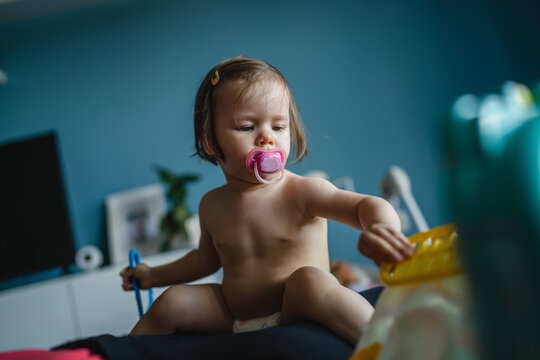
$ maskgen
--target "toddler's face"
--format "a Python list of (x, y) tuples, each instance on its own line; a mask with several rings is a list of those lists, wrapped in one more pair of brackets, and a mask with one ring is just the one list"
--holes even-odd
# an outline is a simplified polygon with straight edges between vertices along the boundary
[[(289, 98), (282, 84), (274, 81), (268, 81), (253, 85), (243, 98), (239, 98), (241, 88), (237, 85), (227, 85), (220, 90), (215, 109), (215, 128), (217, 140), (224, 154), (224, 160), (219, 163), (226, 176), (237, 178), (249, 182), (258, 183), (253, 173), (246, 168), (246, 156), (256, 147), (271, 149), (279, 148), (283, 150), (288, 158), (290, 150), (290, 140)], [(280, 174), (263, 175), (266, 180), (270, 180)]]

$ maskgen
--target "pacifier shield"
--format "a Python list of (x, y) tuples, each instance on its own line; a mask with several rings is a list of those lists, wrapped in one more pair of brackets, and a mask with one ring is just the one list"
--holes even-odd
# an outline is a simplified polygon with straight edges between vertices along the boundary
[(258, 171), (262, 173), (274, 173), (280, 170), (284, 165), (285, 160), (285, 156), (284, 152), (280, 149), (266, 150), (267, 149), (256, 148), (251, 151), (248, 155), (246, 159), (246, 165), (251, 171), (255, 171), (255, 166), (257, 163)]
[(281, 158), (280, 154), (276, 153), (263, 153), (258, 156), (256, 160), (262, 173), (273, 173), (277, 171), (281, 168), (282, 164)]

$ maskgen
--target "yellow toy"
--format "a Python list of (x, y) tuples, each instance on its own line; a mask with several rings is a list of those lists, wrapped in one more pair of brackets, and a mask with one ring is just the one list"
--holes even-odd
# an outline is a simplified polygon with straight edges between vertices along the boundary
[(382, 281), (387, 285), (398, 285), (411, 284), (425, 281), (436, 280), (459, 274), (463, 272), (462, 262), (458, 255), (457, 236), (455, 225), (451, 224), (434, 228), (428, 231), (415, 234), (409, 237), (409, 241), (414, 245), (416, 249), (414, 255), (398, 264), (383, 264), (380, 268), (380, 276)]
[(350, 360), (417, 359), (466, 359), (478, 359), (475, 332), (472, 325), (469, 289), (459, 254), (458, 237), (455, 226), (451, 224), (434, 228), (428, 231), (415, 234), (408, 239), (416, 246), (415, 254), (410, 258), (398, 264), (383, 264), (380, 268), (380, 277), (387, 286), (378, 300), (372, 320), (365, 326), (361, 337)]

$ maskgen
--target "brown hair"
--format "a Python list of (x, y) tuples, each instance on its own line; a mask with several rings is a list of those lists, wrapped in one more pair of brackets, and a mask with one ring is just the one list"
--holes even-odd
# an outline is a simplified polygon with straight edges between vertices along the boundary
[(218, 161), (224, 159), (223, 153), (218, 143), (215, 132), (215, 118), (214, 113), (219, 89), (226, 84), (242, 83), (247, 91), (252, 85), (262, 80), (277, 80), (282, 83), (289, 98), (289, 111), (292, 146), (296, 156), (294, 162), (300, 161), (307, 153), (306, 137), (299, 111), (297, 107), (287, 82), (283, 75), (275, 68), (264, 61), (244, 56), (239, 56), (224, 61), (213, 67), (203, 80), (196, 95), (194, 115), (195, 145), (195, 154), (217, 166)]

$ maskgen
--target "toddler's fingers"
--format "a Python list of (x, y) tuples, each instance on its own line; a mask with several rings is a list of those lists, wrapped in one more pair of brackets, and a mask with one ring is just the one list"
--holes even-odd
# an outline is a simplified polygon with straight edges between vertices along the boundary
[(365, 234), (364, 233), (359, 242), (358, 246), (360, 251), (367, 256), (377, 261), (399, 262), (403, 260), (403, 256), (386, 240), (382, 237), (376, 234), (372, 233)]
[(382, 228), (378, 229), (379, 235), (392, 247), (399, 252), (401, 256), (405, 258), (411, 256), (413, 251), (413, 248), (405, 237), (401, 232), (396, 230), (392, 228)]
[(127, 267), (121, 272), (121, 276), (126, 278), (130, 278), (134, 276), (134, 270), (136, 269)]
[(133, 290), (133, 287), (131, 283), (123, 283), (122, 286), (123, 290), (127, 291), (132, 290)]
[(392, 228), (388, 230), (407, 248), (407, 249), (414, 250), (414, 246), (410, 243), (409, 239), (400, 231), (396, 229)]
[(132, 278), (130, 277), (122, 277), (122, 288), (125, 290), (132, 290), (133, 288)]
[(131, 269), (128, 267), (124, 268), (119, 274), (120, 276), (125, 277), (126, 277), (128, 272)]

